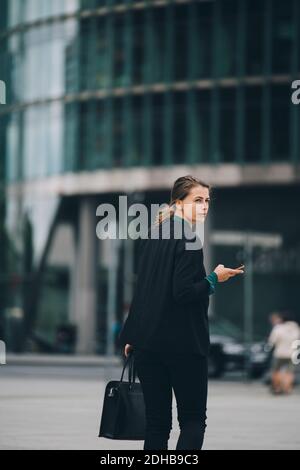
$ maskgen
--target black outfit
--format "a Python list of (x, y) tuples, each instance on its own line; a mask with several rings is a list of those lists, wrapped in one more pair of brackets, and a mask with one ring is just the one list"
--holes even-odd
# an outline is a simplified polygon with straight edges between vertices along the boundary
[[(206, 273), (203, 263), (203, 252), (202, 248), (195, 250), (186, 249), (186, 243), (193, 243), (196, 239), (188, 222), (172, 216), (169, 224), (170, 232), (170, 239), (162, 238), (164, 228), (168, 222), (168, 218), (158, 227), (148, 232), (149, 239), (139, 239), (139, 261), (136, 287), (128, 316), (119, 336), (119, 341), (121, 346), (128, 343), (134, 346), (153, 351), (178, 352), (192, 352), (207, 355), (209, 346), (208, 318), (207, 313), (209, 301), (210, 283), (205, 279)], [(176, 239), (174, 235), (180, 232), (180, 226), (186, 226), (182, 231), (182, 238)], [(153, 239), (154, 235), (160, 238)]]
[[(207, 359), (209, 348), (208, 310), (210, 286), (203, 263), (203, 252), (200, 240), (193, 232), (188, 222), (172, 215), (158, 226), (150, 228), (147, 239), (140, 239), (137, 283), (128, 316), (119, 335), (119, 345), (132, 344), (137, 374), (140, 380), (144, 395), (146, 411), (147, 425), (144, 449), (166, 449), (171, 427), (172, 407), (172, 387), (176, 397), (179, 423), (181, 432), (176, 449), (201, 449), (205, 429), (207, 390)], [(198, 249), (187, 249), (187, 244), (198, 241)], [(170, 229), (170, 237), (164, 239), (162, 234)], [(182, 236), (177, 238), (179, 228), (182, 228)]]
[(185, 354), (153, 352), (146, 350), (135, 348), (134, 353), (136, 369), (143, 391), (146, 413), (146, 432), (144, 444), (144, 449), (168, 450), (168, 441), (172, 427), (172, 400), (173, 396), (172, 389), (174, 390), (177, 406), (177, 415), (180, 429), (180, 433), (175, 450), (182, 450), (187, 449), (200, 450), (202, 447), (206, 425), (207, 379), (207, 358), (198, 354), (190, 353)]

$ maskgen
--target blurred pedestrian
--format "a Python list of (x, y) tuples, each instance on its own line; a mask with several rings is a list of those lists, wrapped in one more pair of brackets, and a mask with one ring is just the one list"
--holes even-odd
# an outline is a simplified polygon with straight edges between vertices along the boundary
[(280, 323), (282, 323), (282, 317), (280, 313), (276, 311), (271, 313), (269, 318), (272, 326), (273, 327)]
[(277, 319), (273, 317), (274, 325), (268, 340), (269, 344), (274, 348), (273, 353), (272, 365), (271, 369), (272, 373), (271, 378), (271, 391), (276, 394), (289, 394), (292, 390), (295, 378), (295, 366), (292, 361), (292, 356), (293, 350), (292, 346), (294, 341), (300, 339), (300, 329), (298, 324), (294, 320), (292, 314), (285, 312), (277, 315)]

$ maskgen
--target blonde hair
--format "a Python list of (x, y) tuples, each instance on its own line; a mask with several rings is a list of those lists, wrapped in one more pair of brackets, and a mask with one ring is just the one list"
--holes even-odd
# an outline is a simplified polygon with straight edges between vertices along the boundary
[(167, 206), (160, 210), (158, 212), (155, 219), (154, 224), (155, 225), (161, 224), (165, 220), (171, 217), (175, 213), (177, 200), (183, 200), (189, 193), (192, 188), (199, 185), (208, 188), (210, 192), (211, 188), (210, 185), (197, 178), (190, 175), (186, 175), (178, 178), (174, 183), (171, 193), (170, 202)]

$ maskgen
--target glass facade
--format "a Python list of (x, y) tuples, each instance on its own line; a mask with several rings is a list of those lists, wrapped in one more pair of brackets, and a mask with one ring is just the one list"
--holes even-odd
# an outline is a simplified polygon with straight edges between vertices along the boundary
[(6, 130), (7, 179), (11, 181), (28, 180), (65, 172), (125, 166), (166, 165), (187, 162), (198, 163), (294, 161), (297, 152), (284, 143), (293, 142), (298, 147), (298, 119), (290, 100), (291, 80), (299, 74), (299, 5), (297, 0), (233, 0), (170, 2), (96, 1), (75, 1), (11, 0), (7, 5), (7, 27), (2, 23), (0, 45), (1, 74), (8, 83), (8, 105), (1, 108), (1, 124)]

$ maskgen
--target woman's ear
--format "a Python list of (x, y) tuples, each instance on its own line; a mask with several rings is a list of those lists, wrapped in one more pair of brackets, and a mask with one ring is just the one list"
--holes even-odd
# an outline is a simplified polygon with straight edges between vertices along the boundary
[(181, 201), (178, 201), (178, 209), (179, 209), (181, 213), (183, 213), (183, 209), (184, 207), (183, 201), (179, 200)]
[(175, 210), (178, 209), (176, 210), (181, 210), (181, 208), (182, 202), (180, 200), (176, 200), (173, 205)]

